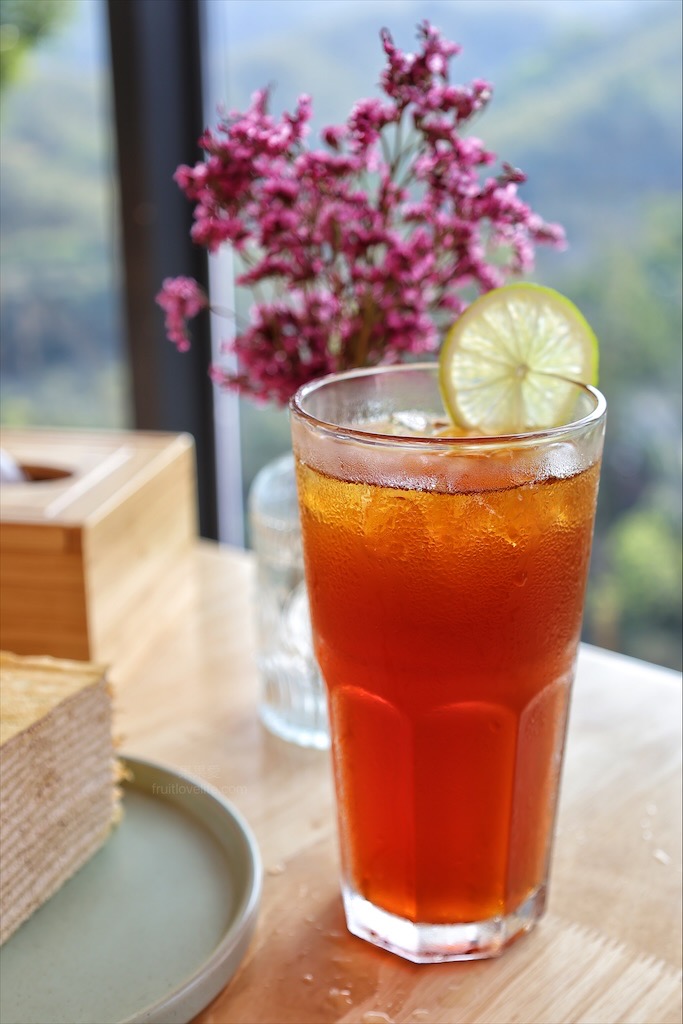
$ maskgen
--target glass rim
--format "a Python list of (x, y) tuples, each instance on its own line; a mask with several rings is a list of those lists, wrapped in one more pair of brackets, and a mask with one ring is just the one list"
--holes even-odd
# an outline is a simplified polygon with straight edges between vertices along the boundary
[(433, 374), (438, 373), (439, 365), (435, 360), (358, 368), (329, 374), (314, 379), (300, 386), (289, 401), (289, 411), (317, 429), (337, 436), (374, 444), (406, 444), (422, 446), (443, 447), (482, 445), (521, 444), (556, 438), (570, 433), (574, 433), (600, 421), (606, 413), (607, 405), (605, 397), (596, 387), (566, 378), (560, 378), (591, 397), (595, 404), (594, 408), (584, 416), (556, 426), (537, 428), (524, 432), (501, 434), (448, 435), (428, 436), (413, 434), (391, 434), (337, 424), (317, 417), (305, 410), (302, 403), (312, 393), (340, 381), (412, 371), (427, 371)]

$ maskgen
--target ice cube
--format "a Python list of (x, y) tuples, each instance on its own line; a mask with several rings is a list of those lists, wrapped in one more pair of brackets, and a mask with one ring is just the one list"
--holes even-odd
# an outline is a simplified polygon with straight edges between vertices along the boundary
[(559, 479), (568, 478), (575, 475), (587, 467), (577, 446), (570, 442), (557, 442), (546, 447), (543, 452), (543, 462), (539, 474), (539, 479), (547, 478)]
[(432, 418), (424, 412), (419, 410), (406, 410), (393, 413), (391, 417), (392, 424), (400, 427), (409, 433), (423, 435), (431, 432)]

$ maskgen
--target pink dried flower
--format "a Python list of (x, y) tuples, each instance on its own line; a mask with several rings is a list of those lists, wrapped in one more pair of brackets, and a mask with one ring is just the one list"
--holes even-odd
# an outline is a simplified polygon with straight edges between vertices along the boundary
[(178, 277), (173, 279), (165, 279), (160, 292), (157, 297), (157, 301), (164, 311), (166, 315), (165, 319), (166, 329), (169, 339), (175, 343), (179, 351), (184, 352), (190, 348), (190, 343), (187, 331), (187, 320), (193, 318), (208, 305), (207, 297), (197, 282), (190, 278), (184, 277)]
[[(231, 112), (199, 139), (207, 158), (193, 167), (179, 166), (174, 179), (195, 205), (192, 239), (213, 253), (227, 242), (240, 254), (246, 266), (236, 281), (242, 287), (268, 286), (268, 299), (254, 302), (250, 324), (229, 343), (240, 367), (236, 374), (215, 366), (211, 376), (218, 383), (259, 400), (285, 404), (298, 385), (325, 373), (357, 366), (391, 362), (438, 349), (441, 328), (467, 306), (465, 292), (486, 291), (532, 266), (536, 244), (564, 245), (562, 227), (546, 223), (517, 195), (526, 175), (504, 162), (497, 176), (480, 177), (498, 158), (465, 129), (491, 100), (491, 85), (479, 79), (466, 86), (449, 82), (449, 62), (460, 50), (426, 21), (418, 28), (419, 49), (415, 55), (401, 52), (385, 29), (380, 36), (387, 60), (380, 79), (384, 98), (362, 99), (354, 105), (345, 124), (322, 130), (323, 149), (306, 148), (312, 100), (302, 95), (293, 114), (270, 115), (268, 89), (255, 93), (245, 113)], [(194, 281), (182, 277), (165, 281), (158, 300), (165, 312), (168, 336), (182, 351), (188, 347), (187, 320), (207, 306), (207, 297)]]

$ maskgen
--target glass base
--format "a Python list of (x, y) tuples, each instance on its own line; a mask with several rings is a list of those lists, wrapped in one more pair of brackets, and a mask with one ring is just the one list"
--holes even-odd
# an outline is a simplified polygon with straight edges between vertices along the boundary
[(263, 723), (270, 731), (287, 741), (302, 746), (321, 750), (330, 748), (330, 740), (325, 689), (313, 652), (307, 593), (303, 581), (291, 592), (284, 604), (279, 631), (258, 659), (263, 689), (260, 717)]
[(354, 891), (344, 888), (342, 892), (348, 930), (355, 935), (415, 963), (431, 963), (488, 958), (500, 955), (511, 942), (532, 929), (536, 922), (544, 914), (546, 899), (546, 887), (542, 886), (529, 896), (517, 910), (508, 915), (477, 922), (453, 924), (415, 923), (378, 908)]
[(289, 453), (264, 467), (255, 478), (249, 497), (249, 524), (258, 566), (255, 612), (258, 629), (258, 665), (262, 688), (260, 718), (267, 729), (285, 741), (301, 746), (322, 750), (330, 747), (325, 689), (314, 656), (307, 594), (304, 579), (300, 528), (293, 455)]
[(321, 750), (326, 750), (331, 746), (327, 722), (326, 706), (324, 700), (319, 700), (309, 694), (305, 700), (298, 694), (292, 699), (292, 695), (281, 686), (274, 703), (268, 703), (268, 694), (259, 709), (259, 715), (263, 724), (269, 731), (285, 741), (301, 746)]

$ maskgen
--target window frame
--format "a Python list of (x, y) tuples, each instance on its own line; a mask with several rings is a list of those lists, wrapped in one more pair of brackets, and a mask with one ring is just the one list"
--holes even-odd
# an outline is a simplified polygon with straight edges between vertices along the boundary
[[(166, 338), (161, 311), (153, 300), (165, 278), (180, 275), (194, 277), (208, 290), (209, 272), (207, 254), (190, 240), (193, 209), (172, 178), (177, 166), (200, 157), (197, 141), (205, 126), (202, 49), (205, 15), (202, 0), (107, 0), (118, 173), (123, 292), (123, 317), (130, 368), (134, 425), (139, 430), (189, 432), (195, 439), (200, 534), (207, 538), (242, 543), (241, 506), (232, 497), (239, 474), (239, 428), (236, 417), (215, 392), (207, 371), (212, 360), (211, 317), (202, 314), (193, 324), (191, 351), (180, 355)], [(217, 451), (224, 446), (228, 431), (232, 465), (217, 473)], [(218, 483), (229, 496), (219, 513)]]

